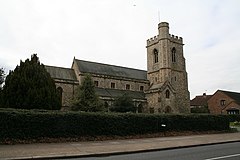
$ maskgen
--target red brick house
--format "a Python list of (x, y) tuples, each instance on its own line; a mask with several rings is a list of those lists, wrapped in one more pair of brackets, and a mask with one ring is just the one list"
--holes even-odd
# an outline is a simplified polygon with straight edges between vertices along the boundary
[(211, 114), (239, 114), (240, 106), (240, 93), (227, 91), (219, 90), (218, 89), (208, 101), (208, 107)]
[(208, 100), (213, 96), (211, 95), (206, 95), (206, 93), (203, 93), (203, 95), (197, 96), (193, 99), (190, 102), (190, 108), (192, 113), (197, 113), (195, 112), (202, 113), (208, 113)]

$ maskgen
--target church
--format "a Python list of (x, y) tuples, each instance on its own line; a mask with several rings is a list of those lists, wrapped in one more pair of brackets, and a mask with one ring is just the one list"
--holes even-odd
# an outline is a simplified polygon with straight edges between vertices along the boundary
[(133, 100), (134, 104), (137, 108), (137, 113), (190, 113), (190, 98), (188, 88), (188, 83), (185, 60), (183, 53), (183, 38), (169, 34), (169, 24), (166, 22), (162, 22), (158, 24), (158, 35), (147, 40), (147, 71), (125, 67), (81, 60), (74, 57), (71, 68), (67, 68), (52, 66), (44, 66), (54, 80), (57, 88), (60, 92), (62, 96), (62, 105), (66, 110), (71, 104), (71, 102), (74, 97), (76, 89), (81, 83), (86, 74), (90, 74), (95, 85), (95, 90), (100, 99), (104, 102), (105, 107), (110, 107), (113, 103), (115, 99), (125, 94), (129, 95)]

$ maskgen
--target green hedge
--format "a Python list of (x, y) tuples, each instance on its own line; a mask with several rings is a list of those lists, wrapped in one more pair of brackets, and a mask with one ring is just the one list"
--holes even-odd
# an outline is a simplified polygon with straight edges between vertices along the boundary
[[(44, 137), (54, 138), (63, 137), (69, 137), (100, 136), (104, 135), (111, 136), (117, 135), (118, 136), (123, 136), (141, 134), (154, 133), (166, 131), (208, 131), (213, 130), (220, 131), (229, 129), (229, 117), (220, 115), (171, 115), (149, 114), (137, 114), (95, 113), (73, 112), (49, 111), (36, 111), (22, 110), (0, 109), (0, 139), (14, 138), (19, 139), (24, 139)], [(163, 123), (166, 127), (162, 127)]]
[(240, 115), (226, 115), (228, 118), (230, 122), (237, 122), (235, 121), (240, 122)]

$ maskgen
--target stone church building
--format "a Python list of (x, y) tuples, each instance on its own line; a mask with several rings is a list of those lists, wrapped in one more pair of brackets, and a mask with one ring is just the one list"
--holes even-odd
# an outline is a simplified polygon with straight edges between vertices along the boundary
[(68, 107), (70, 105), (75, 93), (76, 88), (82, 81), (84, 76), (87, 74), (91, 75), (95, 85), (95, 89), (101, 100), (103, 100), (106, 107), (111, 106), (116, 98), (126, 94), (132, 98), (134, 103), (137, 108), (137, 112), (154, 113), (188, 113), (190, 108), (190, 100), (188, 88), (187, 71), (186, 73), (185, 59), (183, 55), (183, 41), (181, 37), (175, 36), (169, 34), (169, 25), (166, 21), (158, 24), (158, 35), (147, 40), (147, 71), (136, 69), (112, 65), (81, 60), (74, 58), (71, 68), (66, 68), (51, 66), (45, 66), (47, 70), (55, 81), (57, 88), (62, 94), (62, 103), (63, 107)]

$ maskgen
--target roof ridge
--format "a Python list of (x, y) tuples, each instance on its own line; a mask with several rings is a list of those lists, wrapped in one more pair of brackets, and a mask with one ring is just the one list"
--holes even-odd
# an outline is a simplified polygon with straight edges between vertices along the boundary
[(218, 90), (218, 91), (222, 92), (232, 99), (237, 103), (240, 104), (240, 93), (238, 92), (229, 91)]
[(44, 65), (44, 66), (48, 67), (52, 67), (57, 68), (65, 69), (74, 70), (72, 68), (60, 67), (56, 66)]
[(220, 90), (218, 91), (231, 93), (240, 94), (240, 92), (230, 91), (222, 90)]
[(121, 66), (109, 64), (97, 62), (90, 61), (77, 59), (74, 59), (74, 60), (86, 62), (91, 63), (103, 65), (117, 67), (128, 69), (141, 71), (148, 72), (146, 70), (133, 68)]

